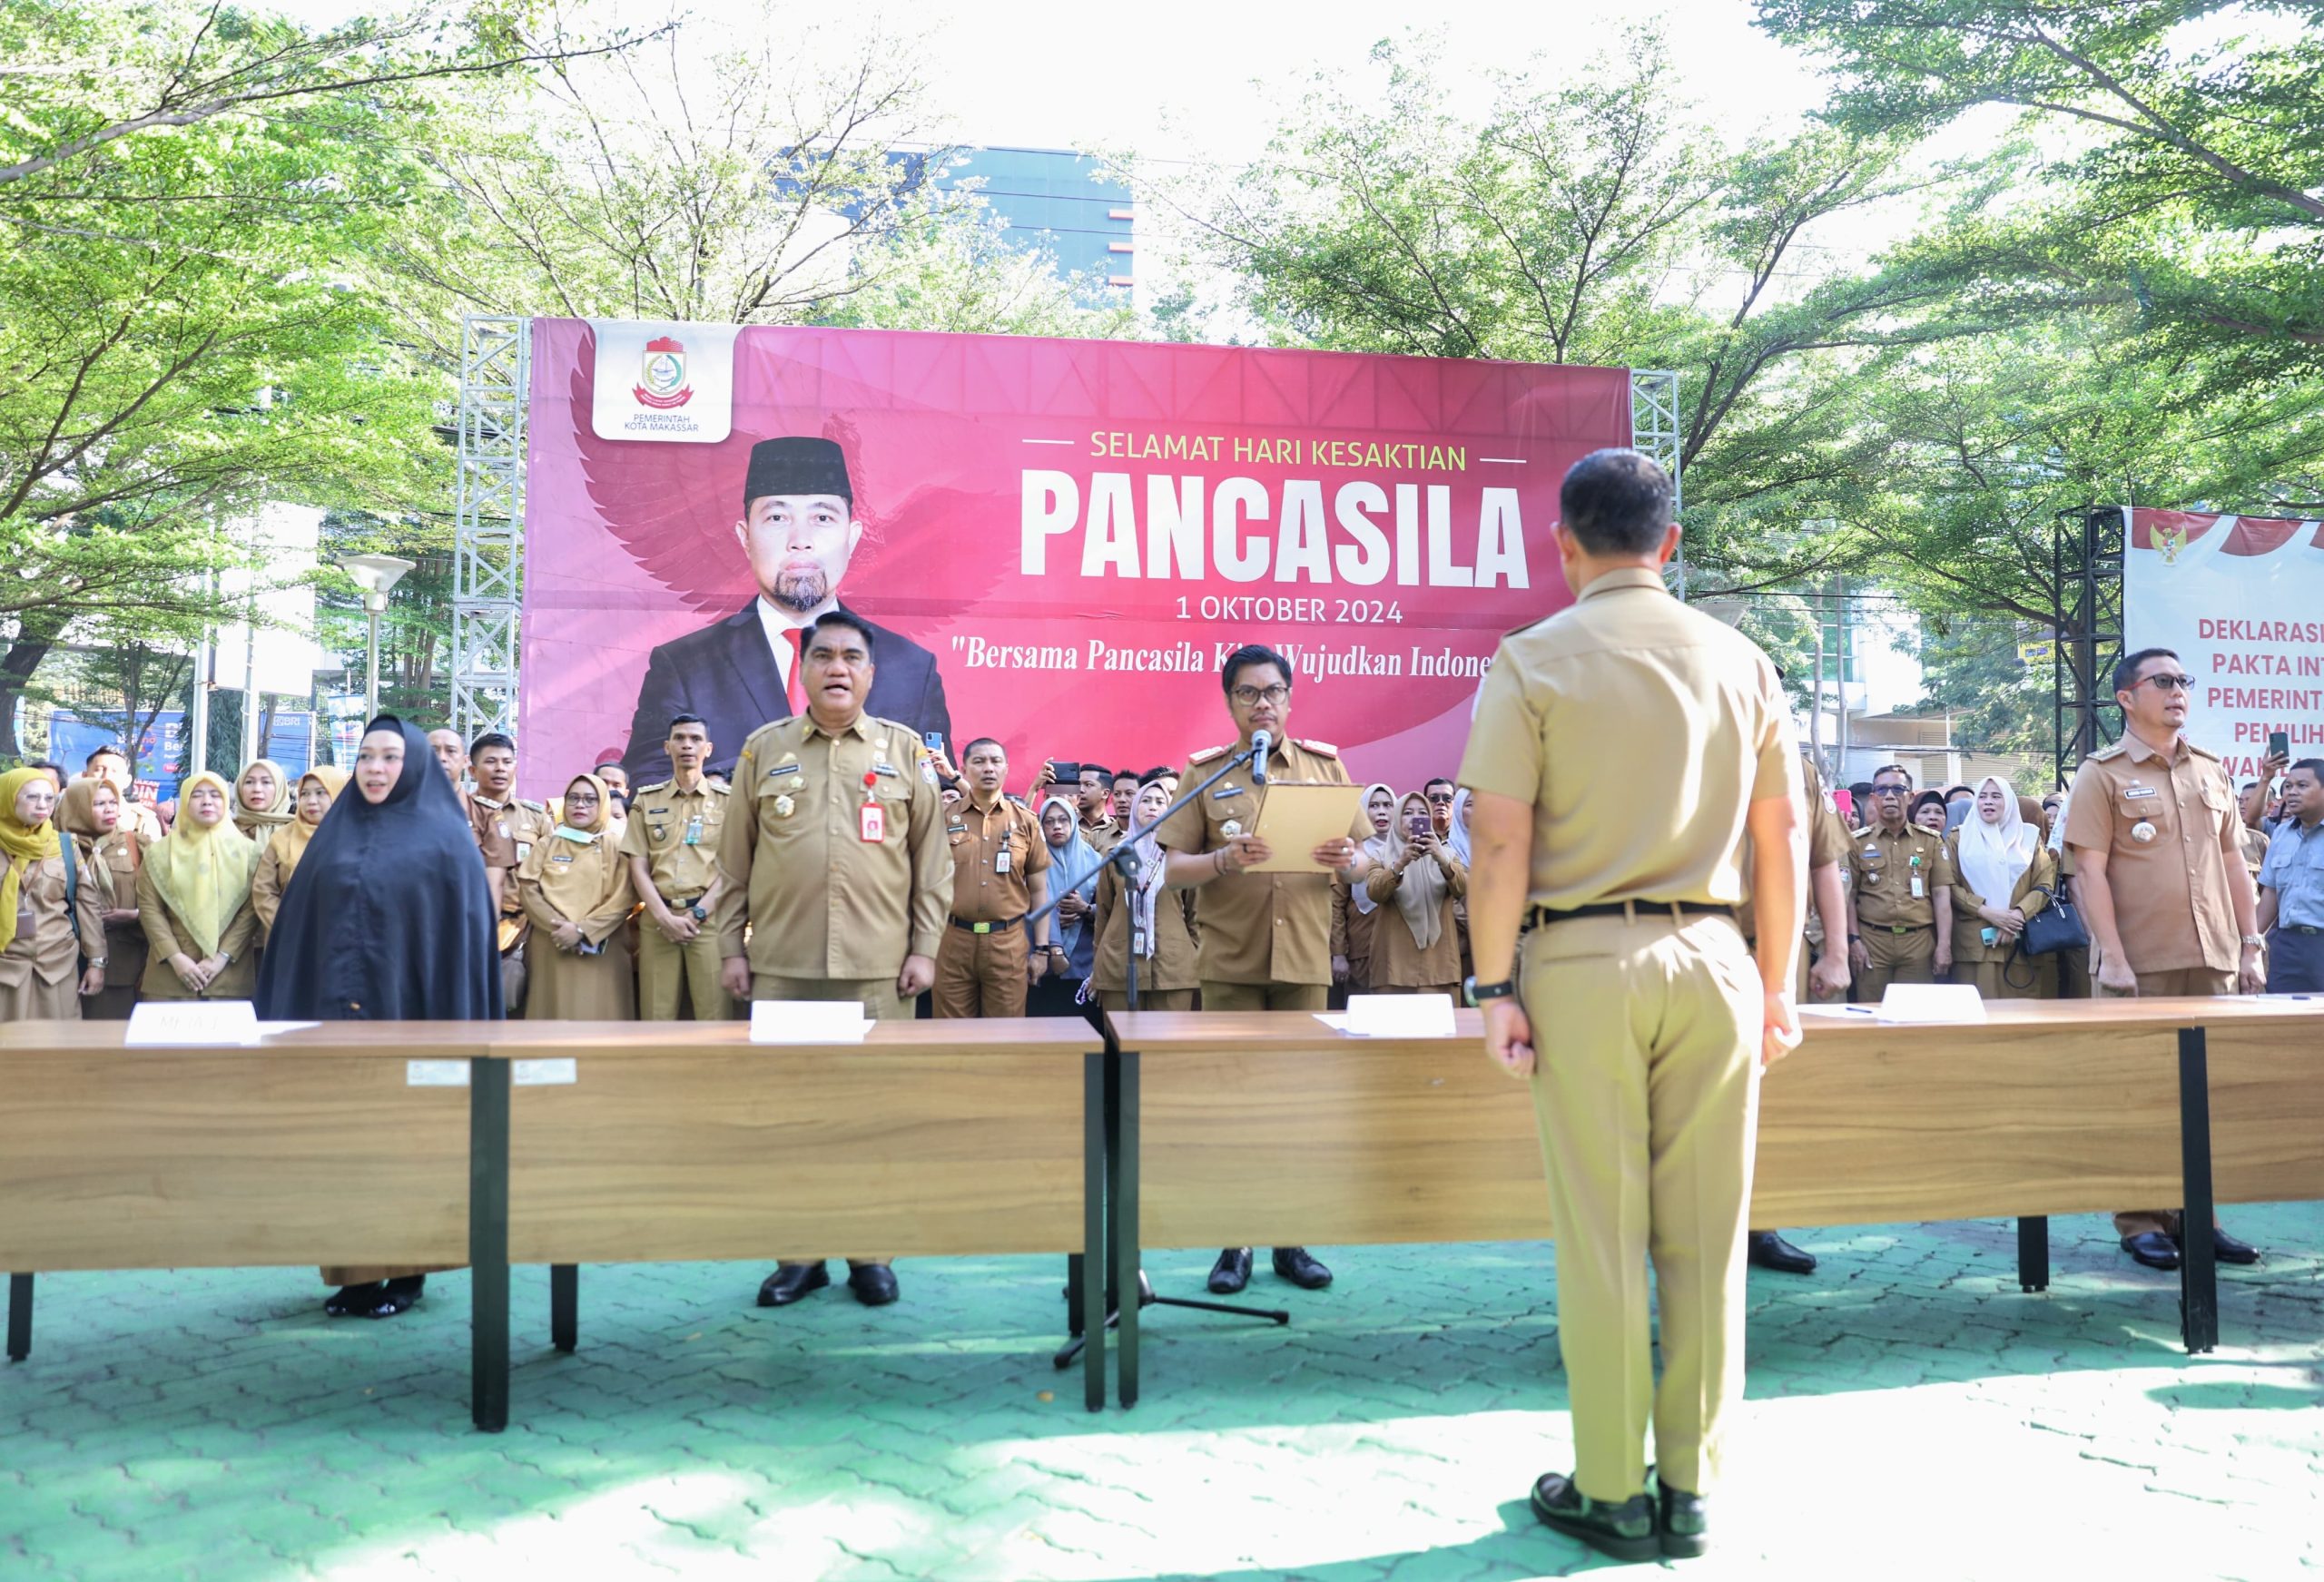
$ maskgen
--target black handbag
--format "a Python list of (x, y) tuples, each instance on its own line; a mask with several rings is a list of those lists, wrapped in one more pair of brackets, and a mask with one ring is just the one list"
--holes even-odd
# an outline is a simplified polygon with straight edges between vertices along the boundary
[(2088, 947), (2090, 940), (2088, 930), (2073, 904), (2047, 888), (2036, 886), (2032, 892), (2044, 895), (2049, 904), (2027, 918), (2018, 942), (2018, 952), (2027, 956), (2044, 956)]

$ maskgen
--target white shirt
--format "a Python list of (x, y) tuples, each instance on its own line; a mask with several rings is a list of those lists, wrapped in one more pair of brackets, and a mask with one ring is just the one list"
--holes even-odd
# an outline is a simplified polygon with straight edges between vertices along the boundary
[(789, 693), (793, 649), (789, 634), (803, 631), (822, 614), (836, 607), (836, 598), (828, 599), (815, 610), (803, 615), (772, 603), (763, 592), (754, 601), (763, 630), (773, 652), (786, 698)]

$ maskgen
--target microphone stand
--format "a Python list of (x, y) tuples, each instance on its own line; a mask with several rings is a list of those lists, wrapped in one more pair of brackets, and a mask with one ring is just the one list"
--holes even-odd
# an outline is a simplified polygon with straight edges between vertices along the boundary
[[(1246, 748), (1230, 757), (1199, 784), (1186, 791), (1147, 825), (1126, 831), (1120, 841), (1092, 866), (1055, 889), (1051, 899), (1028, 916), (1035, 920), (1054, 911), (1064, 897), (1111, 866), (1122, 876), (1125, 895), (1124, 927), (1128, 936), (1125, 983), (1128, 1010), (1139, 1008), (1138, 974), (1142, 940), (1137, 923), (1137, 887), (1143, 867), (1136, 844), (1228, 774), (1254, 759), (1256, 748)], [(1157, 1295), (1141, 1269), (1137, 1277), (1137, 1305), (1174, 1307), (1262, 1319), (1281, 1327), (1292, 1322), (1289, 1311)], [(1118, 1153), (1120, 1114), (1114, 1064), (1109, 1060), (1104, 1106), (1108, 1155)], [(1081, 1312), (1080, 1282), (1088, 1276), (1079, 1255), (1069, 1256), (1066, 1296), (1069, 1322)], [(1059, 1371), (1069, 1368), (1087, 1344), (1087, 1337), (1076, 1331), (1052, 1359)], [(1108, 1291), (1107, 1328), (1118, 1325), (1120, 1292)]]

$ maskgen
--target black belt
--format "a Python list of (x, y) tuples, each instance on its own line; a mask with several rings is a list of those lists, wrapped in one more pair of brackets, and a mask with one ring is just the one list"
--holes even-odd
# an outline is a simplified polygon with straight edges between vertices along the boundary
[(665, 904), (668, 907), (689, 907), (699, 902), (701, 894), (688, 897), (665, 897)]
[(2316, 936), (2324, 935), (2324, 927), (2284, 923), (2279, 922), (2276, 926), (2279, 930), (2308, 936)]
[(954, 915), (950, 917), (950, 925), (959, 929), (979, 935), (985, 935), (1014, 927), (1023, 921), (1023, 914), (1016, 918), (996, 922), (972, 922)]
[(1597, 903), (1571, 909), (1553, 909), (1538, 905), (1531, 908), (1527, 919), (1529, 928), (1590, 917), (1650, 917), (1672, 913), (1726, 917), (1731, 919), (1735, 917), (1735, 908), (1728, 904), (1640, 900)]

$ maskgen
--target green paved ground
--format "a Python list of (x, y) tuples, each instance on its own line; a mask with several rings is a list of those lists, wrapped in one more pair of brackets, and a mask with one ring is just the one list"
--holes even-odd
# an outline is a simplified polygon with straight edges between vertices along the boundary
[[(753, 1577), (1454, 1579), (1565, 1574), (1587, 1562), (1530, 1519), (1521, 1497), (1534, 1472), (1569, 1464), (1545, 1247), (1328, 1249), (1341, 1281), (1321, 1296), (1288, 1295), (1297, 1323), (1280, 1331), (1177, 1312), (1149, 1315), (1145, 1403), (1093, 1419), (1046, 1354), (1060, 1310), (1052, 1260), (948, 1260), (903, 1264), (904, 1302), (873, 1313), (834, 1290), (779, 1315), (749, 1305), (763, 1269), (689, 1264), (585, 1271), (580, 1353), (548, 1350), (545, 1272), (518, 1271), (513, 1427), (497, 1438), (467, 1430), (467, 1279), (445, 1276), (419, 1315), (389, 1323), (324, 1320), (301, 1271), (44, 1277), (33, 1359), (0, 1372), (0, 1577)], [(2191, 1364), (2176, 1349), (2176, 1281), (2130, 1266), (2098, 1218), (2053, 1222), (2057, 1281), (2043, 1297), (2016, 1292), (2011, 1229), (1996, 1222), (1797, 1235), (1827, 1263), (1812, 1282), (1755, 1274), (1741, 1465), (1721, 1498), (1721, 1554), (1684, 1567), (1691, 1577), (2286, 1577), (2324, 1566), (2324, 1204), (2230, 1210), (2230, 1226), (2274, 1251), (2258, 1272), (2222, 1272), (2222, 1350)], [(1208, 1260), (1175, 1253), (1149, 1263), (1163, 1289), (1191, 1292)]]

